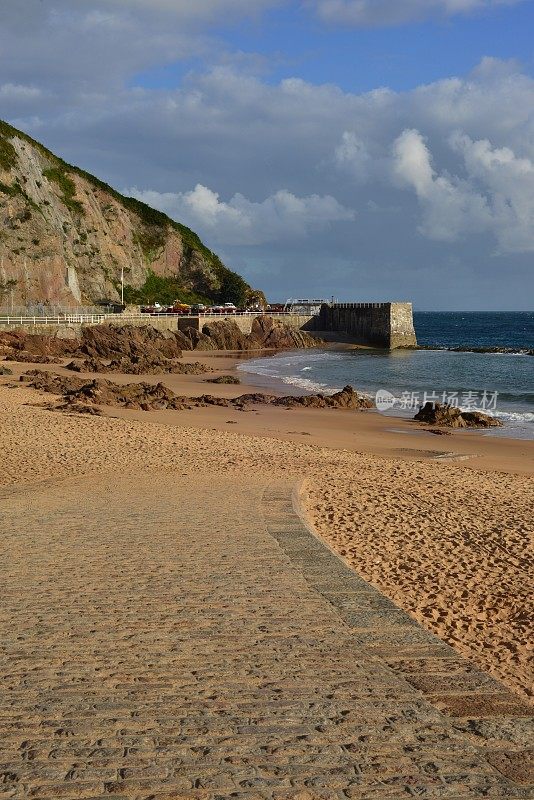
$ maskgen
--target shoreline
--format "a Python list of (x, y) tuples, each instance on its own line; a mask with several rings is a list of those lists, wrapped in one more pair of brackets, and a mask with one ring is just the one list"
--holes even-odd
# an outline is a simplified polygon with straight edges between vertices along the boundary
[[(374, 401), (376, 389), (363, 388), (353, 380), (341, 380), (334, 384), (327, 386), (318, 382), (312, 386), (305, 386), (306, 380), (302, 380), (302, 385), (297, 382), (296, 375), (284, 381), (284, 377), (242, 369), (241, 362), (236, 365), (237, 375), (247, 375), (247, 382), (268, 391), (290, 395), (322, 393), (329, 394), (342, 388), (347, 382), (353, 385), (354, 389)], [(501, 407), (496, 415), (503, 422), (503, 426), (485, 430), (471, 431), (471, 433), (480, 433), (494, 437), (526, 441), (534, 441), (534, 423), (522, 417), (531, 414), (534, 418), (534, 409), (532, 412), (526, 408), (515, 408), (512, 403), (505, 408)], [(357, 345), (343, 345), (339, 343), (327, 343), (312, 351), (326, 353), (345, 353), (349, 351), (373, 352), (374, 348), (365, 347)], [(383, 416), (391, 420), (393, 425), (398, 420), (412, 421), (415, 412), (403, 412), (397, 409), (386, 412), (378, 412)], [(280, 351), (253, 355), (248, 360), (261, 360), (279, 356), (305, 354), (306, 350)], [(432, 348), (407, 348), (405, 350), (417, 350), (437, 352), (454, 352), (447, 348), (436, 350)], [(393, 393), (399, 394), (400, 390), (392, 389)]]
[[(259, 406), (247, 411), (215, 406), (178, 411), (145, 411), (105, 408), (101, 417), (45, 410), (52, 398), (17, 382), (17, 376), (31, 369), (33, 364), (10, 362), (14, 375), (0, 378), (0, 442), (4, 455), (0, 469), (0, 484), (5, 492), (30, 492), (34, 484), (95, 480), (97, 475), (126, 476), (135, 492), (136, 476), (148, 472), (156, 475), (169, 472), (188, 478), (198, 504), (209, 489), (210, 477), (224, 470), (236, 481), (290, 479), (295, 485), (305, 481), (301, 503), (314, 530), (356, 571), (426, 627), (526, 699), (531, 698), (531, 653), (528, 627), (533, 611), (528, 585), (531, 563), (531, 510), (534, 505), (534, 442), (486, 436), (476, 432), (453, 431), (451, 436), (434, 436), (415, 422), (385, 417), (376, 412)], [(258, 388), (252, 384), (220, 385), (205, 382), (219, 374), (244, 374), (236, 369), (241, 360), (237, 354), (197, 352), (184, 355), (182, 362), (198, 361), (216, 370), (204, 375), (102, 375), (119, 383), (142, 381), (163, 383), (182, 395), (196, 396), (207, 393), (230, 398)], [(39, 369), (73, 375), (60, 365), (35, 365)]]
[[(534, 476), (534, 441), (504, 436), (494, 436), (484, 429), (451, 429), (449, 435), (436, 435), (429, 426), (403, 417), (386, 416), (373, 409), (362, 411), (274, 407), (259, 405), (245, 411), (222, 407), (196, 408), (188, 410), (143, 411), (103, 406), (106, 417), (174, 426), (189, 426), (205, 430), (227, 431), (230, 425), (237, 432), (268, 439), (275, 439), (410, 461), (462, 462), (463, 466), (472, 470), (491, 470)], [(90, 378), (102, 377), (121, 384), (143, 381), (154, 385), (161, 382), (177, 394), (192, 397), (210, 394), (216, 397), (230, 398), (267, 389), (266, 384), (255, 380), (255, 373), (245, 373), (237, 368), (245, 360), (261, 357), (258, 353), (226, 351), (194, 351), (184, 353), (180, 361), (184, 363), (196, 361), (214, 371), (203, 375), (159, 374), (134, 375), (121, 373), (82, 373)], [(0, 385), (16, 381), (21, 374), (35, 368), (68, 376), (74, 375), (60, 364), (3, 362), (13, 370), (13, 376), (0, 376)], [(273, 379), (269, 381), (268, 392), (277, 396), (311, 394)], [(209, 379), (226, 374), (238, 377), (242, 382), (238, 385), (221, 385), (209, 383)], [(277, 355), (281, 351), (263, 351), (266, 357)]]

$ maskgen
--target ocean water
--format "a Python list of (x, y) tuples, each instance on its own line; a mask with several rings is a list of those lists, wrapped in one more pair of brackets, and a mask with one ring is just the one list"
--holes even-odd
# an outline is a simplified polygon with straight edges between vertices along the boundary
[[(447, 401), (466, 409), (475, 408), (491, 413), (503, 421), (505, 427), (492, 430), (491, 434), (534, 439), (534, 356), (527, 353), (534, 348), (534, 313), (444, 313), (414, 313), (414, 322), (419, 344), (431, 349), (394, 351), (325, 349), (287, 352), (243, 362), (238, 369), (251, 374), (255, 384), (267, 387), (283, 384), (288, 395), (305, 391), (330, 393), (350, 384), (374, 399), (377, 391), (387, 392), (395, 398), (395, 406), (384, 412), (389, 416), (412, 417), (425, 400)], [(507, 352), (472, 352), (469, 348), (479, 349), (504, 348)], [(446, 349), (455, 347), (466, 348), (459, 353)]]

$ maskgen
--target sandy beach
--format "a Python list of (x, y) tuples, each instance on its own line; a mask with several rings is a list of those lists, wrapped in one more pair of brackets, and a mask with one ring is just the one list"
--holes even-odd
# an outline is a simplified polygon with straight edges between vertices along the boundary
[[(256, 407), (249, 411), (214, 407), (180, 411), (145, 411), (105, 409), (102, 417), (58, 413), (43, 408), (52, 398), (15, 382), (18, 376), (34, 365), (12, 363), (13, 377), (0, 377), (0, 484), (5, 487), (20, 487), (82, 477), (89, 482), (120, 475), (129, 480), (133, 498), (136, 490), (136, 475), (163, 472), (189, 479), (200, 504), (211, 475), (225, 472), (238, 483), (257, 473), (274, 479), (289, 478), (298, 486), (298, 506), (308, 523), (347, 563), (421, 623), (524, 698), (532, 699), (532, 592), (528, 582), (532, 572), (532, 509), (534, 505), (534, 443), (467, 432), (438, 437), (410, 422), (388, 418), (372, 412)], [(217, 386), (205, 383), (208, 376), (188, 375), (141, 376), (105, 375), (116, 382), (161, 381), (178, 393), (194, 396), (207, 392), (230, 398), (255, 389), (251, 386)], [(234, 373), (238, 360), (231, 355), (195, 354), (183, 361), (200, 360), (222, 374)], [(39, 368), (67, 374), (60, 365), (35, 365)]]

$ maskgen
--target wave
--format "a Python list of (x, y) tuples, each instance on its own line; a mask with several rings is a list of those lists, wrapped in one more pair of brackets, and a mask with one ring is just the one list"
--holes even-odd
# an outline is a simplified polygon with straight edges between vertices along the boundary
[(499, 419), (510, 422), (523, 423), (534, 423), (534, 413), (530, 412), (523, 412), (501, 411), (493, 411), (492, 415)]
[(326, 384), (312, 381), (312, 380), (296, 376), (286, 377), (279, 378), (285, 384), (297, 387), (310, 392), (333, 393), (337, 390)]

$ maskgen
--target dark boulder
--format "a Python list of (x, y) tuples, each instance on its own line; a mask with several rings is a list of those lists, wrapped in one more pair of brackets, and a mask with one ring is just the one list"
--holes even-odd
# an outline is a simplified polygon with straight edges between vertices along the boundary
[(426, 424), (455, 428), (478, 428), (501, 427), (502, 423), (497, 419), (489, 415), (479, 411), (463, 411), (457, 407), (445, 404), (428, 402), (421, 407), (413, 419)]
[(221, 375), (215, 378), (207, 379), (207, 382), (214, 384), (218, 384), (222, 385), (226, 384), (231, 385), (237, 385), (241, 383), (240, 379), (238, 377), (231, 375)]

